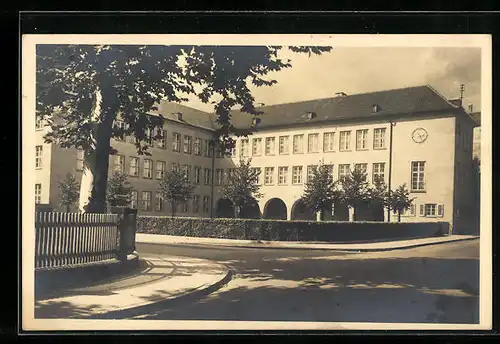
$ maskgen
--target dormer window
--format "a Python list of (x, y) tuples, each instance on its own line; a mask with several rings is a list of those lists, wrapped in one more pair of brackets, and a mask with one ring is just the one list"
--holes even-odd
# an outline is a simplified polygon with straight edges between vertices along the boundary
[(261, 122), (261, 118), (253, 118), (252, 121), (252, 127), (257, 127)]
[(373, 104), (372, 107), (372, 112), (375, 113), (379, 112), (381, 111), (381, 107), (377, 104)]
[(178, 120), (181, 121), (183, 120), (182, 113), (180, 112), (178, 112), (177, 115)]
[(316, 117), (316, 113), (312, 112), (308, 112), (307, 114), (307, 118), (310, 120)]

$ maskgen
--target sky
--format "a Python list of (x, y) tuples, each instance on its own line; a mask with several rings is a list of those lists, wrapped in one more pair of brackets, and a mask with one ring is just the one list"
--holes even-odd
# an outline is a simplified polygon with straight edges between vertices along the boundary
[[(256, 103), (263, 103), (269, 105), (332, 97), (338, 92), (353, 94), (401, 88), (429, 84), (448, 99), (460, 98), (460, 84), (465, 84), (464, 107), (473, 104), (473, 111), (480, 111), (481, 105), (481, 52), (480, 48), (466, 48), (370, 47), (339, 47), (320, 56), (293, 53), (283, 49), (282, 57), (290, 57), (292, 67), (269, 75), (269, 77), (277, 80), (277, 84), (270, 87), (251, 88)], [(190, 97), (190, 101), (184, 104), (211, 113), (213, 105), (203, 103), (194, 97)]]

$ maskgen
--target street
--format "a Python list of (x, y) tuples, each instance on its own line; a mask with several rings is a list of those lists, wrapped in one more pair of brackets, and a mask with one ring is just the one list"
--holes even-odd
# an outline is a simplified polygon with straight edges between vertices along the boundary
[(306, 250), (239, 248), (185, 245), (136, 244), (139, 255), (174, 255), (208, 259), (222, 263), (234, 271), (233, 279), (224, 287), (202, 299), (186, 304), (173, 306), (138, 318), (152, 320), (220, 320), (243, 321), (304, 321), (327, 322), (479, 323), (479, 240), (424, 246), (411, 249), (365, 253), (352, 253)]

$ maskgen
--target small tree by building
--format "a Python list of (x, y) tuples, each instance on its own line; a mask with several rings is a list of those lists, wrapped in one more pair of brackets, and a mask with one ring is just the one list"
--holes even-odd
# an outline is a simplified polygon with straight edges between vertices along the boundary
[(251, 159), (246, 160), (241, 158), (237, 167), (232, 171), (234, 172), (227, 176), (227, 182), (221, 190), (222, 196), (232, 201), (234, 206), (235, 214), (235, 218), (239, 218), (240, 213), (242, 208), (247, 205), (251, 205), (254, 201), (263, 196), (260, 192), (259, 177), (260, 173), (258, 170), (251, 168)]
[(59, 181), (58, 185), (60, 192), (61, 206), (65, 207), (66, 212), (70, 212), (70, 207), (79, 200), (79, 190), (80, 186), (75, 177), (71, 173), (67, 173), (64, 179)]
[[(382, 210), (388, 206), (388, 196), (389, 198), (388, 188), (383, 179), (375, 175), (372, 185), (369, 186), (368, 193), (368, 200), (371, 211), (372, 209), (372, 215), (376, 215), (373, 212), (375, 210)], [(383, 219), (383, 213), (382, 215), (382, 221)]]
[(130, 196), (133, 189), (128, 180), (127, 175), (119, 171), (114, 171), (110, 178), (108, 182), (107, 189), (107, 203), (111, 206), (128, 206), (130, 203)]
[(169, 202), (171, 206), (171, 216), (174, 217), (177, 205), (186, 202), (192, 198), (193, 191), (195, 187), (188, 181), (184, 172), (177, 170), (172, 170), (166, 172), (163, 177), (160, 181), (158, 188), (162, 195), (165, 201)]
[(388, 203), (393, 212), (397, 213), (398, 217), (398, 221), (400, 223), (401, 215), (405, 210), (410, 209), (414, 199), (409, 197), (410, 193), (405, 184), (398, 187), (394, 192), (390, 192), (388, 199)]
[(324, 221), (325, 210), (332, 210), (332, 205), (340, 200), (341, 194), (339, 190), (337, 190), (337, 184), (334, 180), (330, 169), (321, 161), (318, 167), (314, 168), (311, 179), (306, 182), (304, 193), (302, 197), (302, 200), (309, 209), (315, 212), (319, 212), (321, 221)]
[(359, 170), (355, 169), (348, 175), (341, 179), (342, 193), (342, 197), (343, 201), (348, 207), (352, 208), (354, 212), (353, 216), (353, 220), (356, 220), (356, 213), (360, 206), (366, 206), (369, 202), (370, 197), (370, 193), (369, 184), (367, 180), (367, 174)]

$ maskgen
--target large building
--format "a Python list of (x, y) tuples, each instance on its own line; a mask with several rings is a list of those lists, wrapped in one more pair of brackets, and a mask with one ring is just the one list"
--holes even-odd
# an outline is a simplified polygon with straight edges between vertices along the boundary
[[(230, 157), (214, 153), (209, 144), (217, 127), (214, 115), (177, 104), (161, 103), (157, 111), (166, 118), (163, 139), (155, 144), (150, 156), (139, 156), (129, 138), (111, 142), (118, 154), (110, 157), (110, 169), (118, 169), (127, 173), (134, 188), (132, 204), (144, 215), (165, 215), (171, 212), (157, 191), (158, 180), (166, 169), (177, 168), (185, 170), (196, 187), (192, 201), (176, 209), (179, 216), (232, 216), (230, 201), (222, 199), (220, 191), (228, 173), (238, 164), (240, 156), (251, 158), (252, 167), (260, 169), (261, 197), (252, 209), (253, 215), (268, 218), (296, 219), (315, 218), (300, 202), (309, 172), (321, 161), (330, 167), (335, 180), (355, 169), (366, 171), (370, 182), (376, 176), (382, 177), (393, 189), (405, 183), (414, 199), (413, 207), (404, 214), (401, 221), (447, 221), (451, 223), (455, 233), (466, 232), (465, 221), (475, 207), (468, 196), (472, 193), (471, 177), (473, 130), (477, 125), (469, 113), (462, 108), (460, 100), (447, 100), (429, 85), (377, 92), (351, 95), (340, 93), (331, 98), (261, 107), (262, 116), (256, 118), (248, 114), (235, 112), (231, 119), (237, 128), (252, 128), (253, 134), (247, 138), (239, 138)], [(82, 167), (82, 154), (74, 149), (64, 149), (43, 142), (42, 135), (46, 129), (38, 124), (37, 139), (37, 179), (35, 190), (37, 203), (49, 203), (57, 210), (59, 201), (57, 182), (68, 172), (74, 173), (79, 179)], [(342, 220), (349, 219), (347, 209), (332, 209), (327, 218)], [(379, 220), (396, 221), (384, 211)]]

